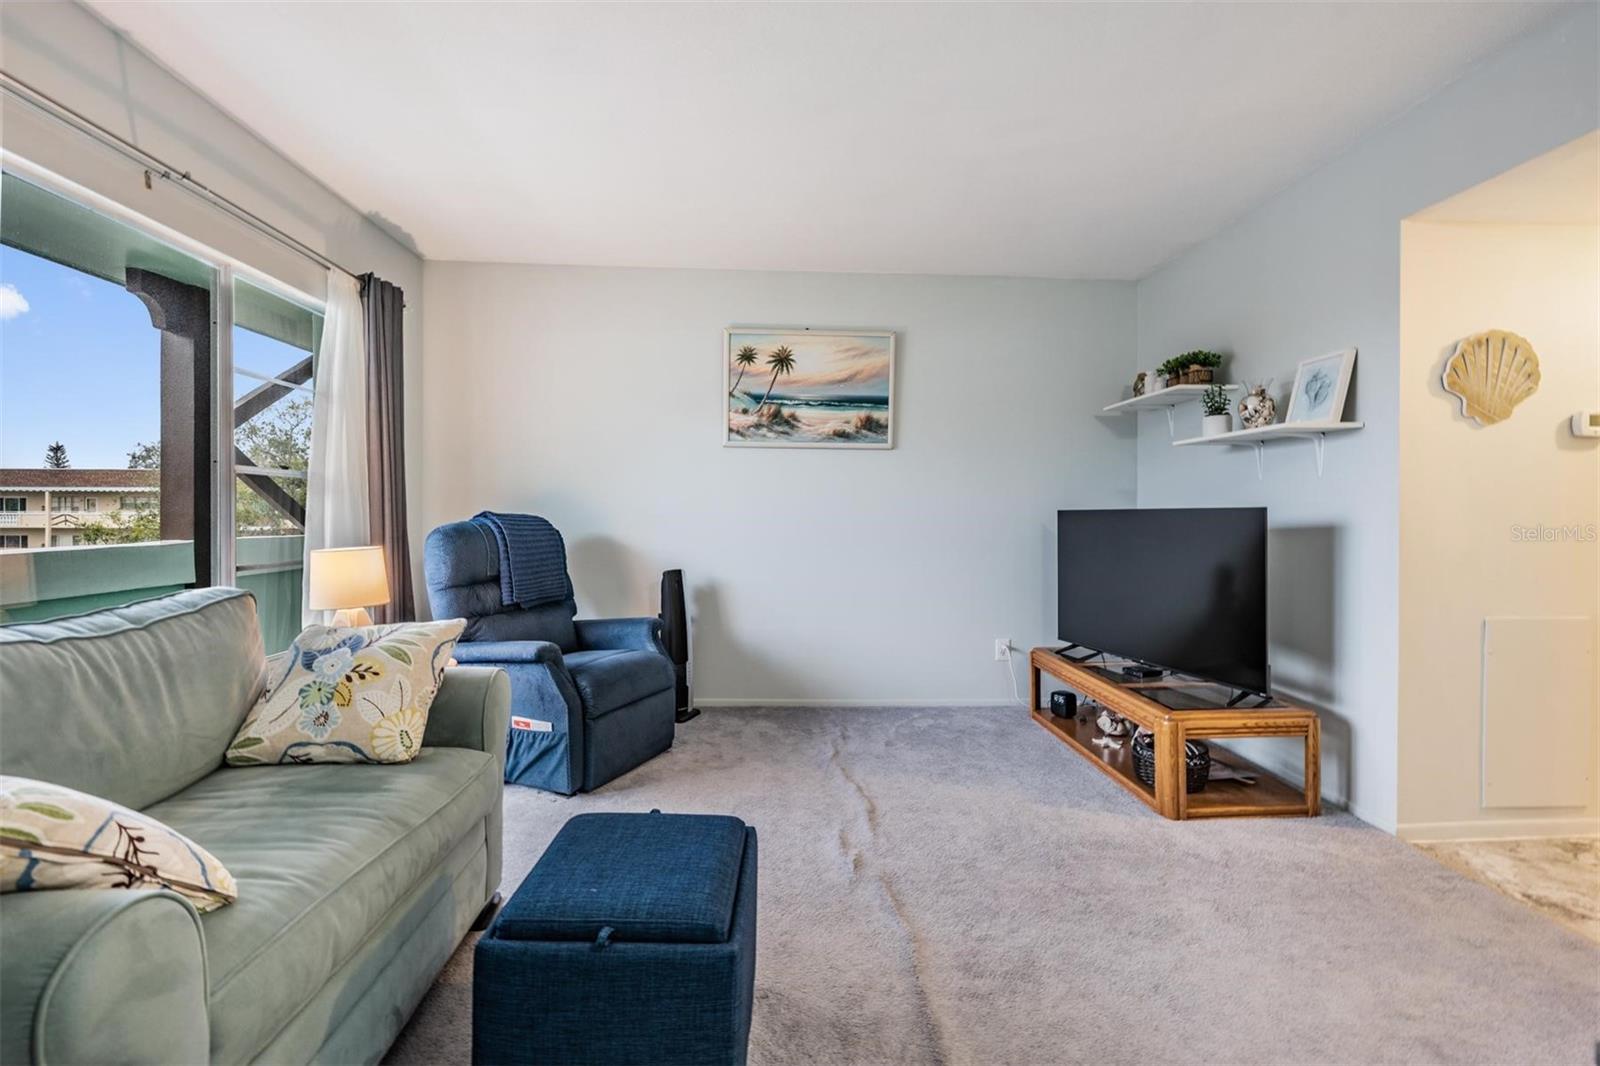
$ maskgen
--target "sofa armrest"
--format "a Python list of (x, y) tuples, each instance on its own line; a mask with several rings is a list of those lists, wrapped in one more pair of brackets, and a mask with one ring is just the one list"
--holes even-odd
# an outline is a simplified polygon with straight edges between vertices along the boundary
[(651, 617), (591, 619), (574, 620), (578, 644), (585, 649), (606, 650), (637, 650), (665, 652), (661, 642), (662, 625), (659, 618)]
[(471, 664), (537, 663), (546, 664), (559, 664), (562, 660), (561, 648), (553, 642), (526, 640), (512, 641), (461, 642), (454, 647), (453, 655), (457, 662), (464, 665)]
[(181, 896), (162, 890), (62, 889), (5, 894), (0, 899), (0, 1062), (8, 1063), (196, 1063), (209, 1061), (208, 984), (203, 934), (198, 914)]
[[(498, 668), (471, 666), (447, 668), (430, 709), (422, 747), (457, 747), (487, 752), (494, 757), (498, 781), (505, 778), (511, 702), (511, 686), (507, 671)], [(501, 790), (496, 788), (492, 808), (485, 816), (486, 849), (486, 879), (483, 898), (487, 901), (499, 887), (502, 867), (503, 801)]]
[(495, 754), (503, 769), (510, 712), (511, 691), (505, 670), (475, 666), (449, 668), (444, 671), (442, 683), (429, 710), (423, 743), (423, 747), (452, 747), (473, 749)]

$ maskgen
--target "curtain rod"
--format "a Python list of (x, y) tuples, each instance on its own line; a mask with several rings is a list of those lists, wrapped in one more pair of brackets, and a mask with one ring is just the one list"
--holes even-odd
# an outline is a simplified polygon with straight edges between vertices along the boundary
[(218, 210), (321, 266), (339, 271), (353, 278), (360, 276), (225, 196), (193, 178), (187, 171), (183, 171), (6, 71), (0, 69), (0, 88), (52, 118), (102, 143), (144, 169), (146, 188), (150, 188), (152, 176), (168, 181)]

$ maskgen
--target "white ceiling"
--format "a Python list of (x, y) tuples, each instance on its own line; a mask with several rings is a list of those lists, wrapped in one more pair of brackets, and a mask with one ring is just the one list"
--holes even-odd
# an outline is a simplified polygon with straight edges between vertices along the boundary
[(242, 4), (93, 1), (100, 15), (358, 207), (403, 232), (427, 258), (576, 264), (1114, 278), (1138, 278), (1467, 70), (1472, 62), (1549, 15), (1550, 7), (1526, 3), (880, 4)]

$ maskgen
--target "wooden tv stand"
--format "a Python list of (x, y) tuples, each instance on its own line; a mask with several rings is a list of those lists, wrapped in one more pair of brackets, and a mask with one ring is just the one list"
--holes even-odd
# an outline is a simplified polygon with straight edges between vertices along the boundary
[[(1072, 662), (1042, 646), (1030, 652), (1030, 709), (1034, 720), (1164, 817), (1175, 819), (1247, 816), (1317, 816), (1320, 812), (1320, 724), (1316, 711), (1272, 701), (1263, 707), (1226, 707), (1227, 688), (1180, 674), (1139, 681), (1116, 672), (1122, 661)], [(1254, 786), (1232, 780), (1210, 781), (1202, 792), (1188, 793), (1182, 756), (1186, 739), (1290, 737), (1303, 739), (1305, 786), (1298, 789), (1241, 757), (1211, 746), (1212, 760), (1256, 775)], [(1093, 744), (1101, 734), (1093, 718), (1080, 707), (1077, 718), (1059, 718), (1040, 706), (1041, 674), (1048, 674), (1080, 695), (1153, 732), (1156, 761), (1155, 788), (1145, 785), (1135, 773), (1130, 737), (1122, 737), (1119, 749)]]

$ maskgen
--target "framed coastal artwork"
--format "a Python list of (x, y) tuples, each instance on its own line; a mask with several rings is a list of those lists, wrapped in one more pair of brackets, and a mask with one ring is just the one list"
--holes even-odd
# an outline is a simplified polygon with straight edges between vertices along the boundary
[(895, 335), (892, 331), (827, 330), (768, 327), (731, 327), (725, 330), (724, 361), (724, 444), (730, 447), (891, 448), (893, 444), (893, 398)]
[(1318, 422), (1336, 422), (1341, 420), (1357, 354), (1354, 348), (1304, 360), (1298, 367), (1285, 421), (1291, 423)]

